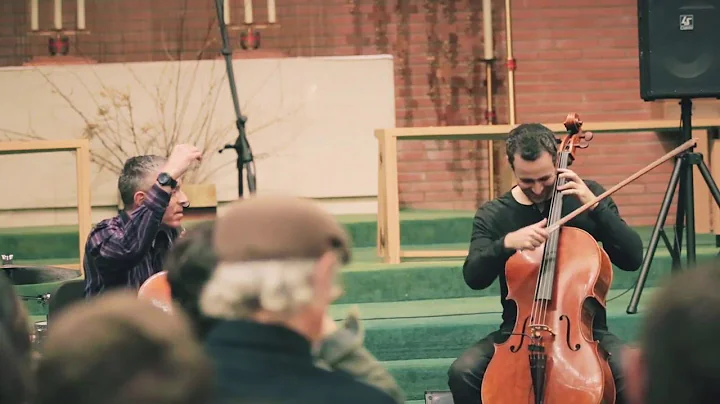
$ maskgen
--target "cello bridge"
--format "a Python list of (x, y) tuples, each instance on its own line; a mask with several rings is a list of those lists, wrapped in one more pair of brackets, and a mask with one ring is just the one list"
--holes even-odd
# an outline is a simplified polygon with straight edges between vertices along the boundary
[(550, 334), (554, 338), (555, 334), (549, 326), (545, 325), (538, 324), (534, 324), (529, 326), (531, 336), (534, 338), (541, 338), (541, 333), (545, 332)]

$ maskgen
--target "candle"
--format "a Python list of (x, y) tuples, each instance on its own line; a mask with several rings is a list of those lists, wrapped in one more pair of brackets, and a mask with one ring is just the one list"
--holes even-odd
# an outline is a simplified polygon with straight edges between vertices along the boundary
[(245, 11), (245, 16), (244, 18), (245, 24), (252, 24), (253, 22), (253, 11), (252, 0), (246, 0), (244, 1)]
[(84, 30), (86, 29), (85, 12), (85, 0), (77, 0), (77, 29), (80, 30)]
[(271, 25), (272, 24), (276, 22), (276, 11), (275, 0), (267, 0), (268, 16), (268, 21)]
[(492, 16), (492, 11), (491, 0), (483, 0), (483, 25), (484, 47), (484, 59), (489, 60), (494, 58), (493, 39)]
[(54, 27), (57, 31), (62, 29), (62, 0), (54, 0)]
[(35, 31), (39, 30), (39, 17), (38, 4), (38, 0), (30, 0), (30, 10), (31, 30)]

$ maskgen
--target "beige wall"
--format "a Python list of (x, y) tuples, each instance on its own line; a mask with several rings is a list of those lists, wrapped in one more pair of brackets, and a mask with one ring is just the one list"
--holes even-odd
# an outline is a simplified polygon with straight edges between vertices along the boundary
[[(233, 61), (242, 113), (248, 116), (247, 129), (256, 160), (258, 192), (282, 192), (333, 201), (328, 207), (337, 213), (374, 212), (377, 189), (377, 147), (373, 129), (396, 126), (392, 60), (390, 56), (270, 59)], [(219, 201), (237, 199), (236, 154), (231, 149), (219, 155), (215, 149), (237, 137), (234, 111), (223, 60), (195, 62), (163, 62), (10, 68), (0, 69), (0, 136), (16, 138), (29, 134), (48, 139), (81, 137), (88, 124), (105, 128), (104, 142), (121, 135), (123, 152), (116, 160), (120, 161), (138, 152), (162, 152), (163, 147), (143, 148), (153, 139), (159, 142), (173, 135), (184, 141), (198, 144), (208, 150), (207, 161), (201, 173), (217, 186)], [(3, 185), (3, 196), (0, 200), (0, 227), (76, 223), (75, 211), (74, 156), (66, 153), (0, 156), (0, 175)], [(111, 215), (117, 202), (116, 189), (117, 174), (94, 165), (92, 175), (93, 220)], [(127, 95), (132, 108), (132, 117), (127, 107), (112, 107), (113, 98), (107, 94)], [(93, 151), (104, 151), (98, 138), (93, 140)], [(132, 140), (133, 127), (139, 139), (140, 148)], [(213, 144), (204, 144), (213, 134), (219, 140)], [(123, 103), (123, 97), (116, 96), (115, 103)], [(103, 116), (97, 112), (102, 109), (108, 112)]]

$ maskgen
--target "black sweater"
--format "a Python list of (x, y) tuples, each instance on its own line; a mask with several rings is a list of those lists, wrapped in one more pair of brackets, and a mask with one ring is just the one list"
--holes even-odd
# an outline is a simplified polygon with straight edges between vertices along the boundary
[[(503, 322), (501, 328), (508, 329), (513, 327), (516, 315), (514, 304), (506, 299), (508, 290), (504, 271), (506, 262), (516, 251), (504, 248), (504, 238), (507, 234), (540, 221), (547, 216), (548, 210), (543, 213), (534, 205), (524, 205), (515, 200), (510, 191), (494, 200), (486, 203), (478, 209), (475, 215), (469, 252), (463, 267), (464, 280), (471, 289), (480, 290), (489, 287), (499, 276), (503, 309)], [(566, 226), (576, 227), (586, 231), (601, 243), (614, 265), (625, 271), (635, 271), (641, 266), (643, 255), (643, 246), (641, 238), (620, 216), (617, 207), (611, 198), (607, 196), (595, 209), (586, 211), (569, 221)], [(566, 215), (582, 205), (575, 196), (563, 197), (562, 217)], [(597, 196), (606, 191), (596, 181), (584, 180), (588, 187)], [(606, 330), (605, 313), (597, 313), (594, 328)]]

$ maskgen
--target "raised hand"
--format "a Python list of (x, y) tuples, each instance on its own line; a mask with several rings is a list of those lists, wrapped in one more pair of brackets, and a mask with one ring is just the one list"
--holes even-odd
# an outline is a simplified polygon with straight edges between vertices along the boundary
[(202, 152), (195, 146), (187, 144), (182, 144), (175, 146), (165, 165), (161, 171), (168, 173), (173, 179), (179, 179), (188, 169), (193, 162), (200, 161), (202, 157)]

